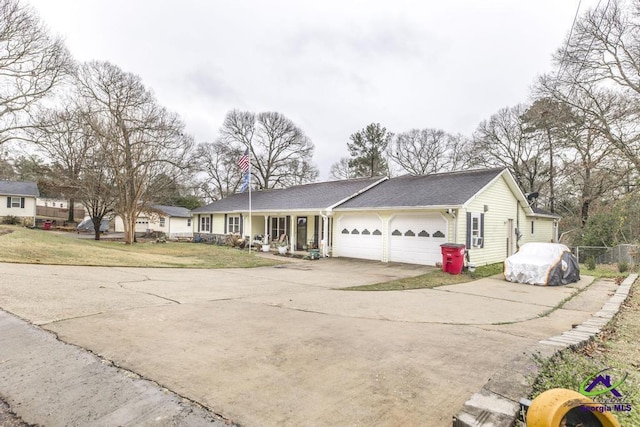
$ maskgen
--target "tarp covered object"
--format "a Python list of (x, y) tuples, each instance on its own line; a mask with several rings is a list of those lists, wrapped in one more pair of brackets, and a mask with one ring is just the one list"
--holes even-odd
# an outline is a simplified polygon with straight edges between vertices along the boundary
[(505, 261), (504, 277), (507, 281), (536, 285), (565, 285), (569, 283), (577, 282), (580, 278), (578, 262), (567, 246), (555, 243), (537, 243), (533, 242), (523, 245), (517, 253), (509, 257)]

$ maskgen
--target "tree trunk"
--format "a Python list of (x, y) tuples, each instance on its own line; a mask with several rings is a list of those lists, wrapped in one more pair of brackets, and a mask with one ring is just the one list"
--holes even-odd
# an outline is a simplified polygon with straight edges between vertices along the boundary
[(72, 197), (68, 202), (68, 217), (67, 221), (70, 223), (76, 222), (75, 221), (75, 216), (74, 218), (75, 210), (75, 201)]
[(100, 239), (100, 228), (102, 220), (102, 218), (94, 217), (92, 217), (92, 222), (94, 226), (94, 239), (99, 241)]

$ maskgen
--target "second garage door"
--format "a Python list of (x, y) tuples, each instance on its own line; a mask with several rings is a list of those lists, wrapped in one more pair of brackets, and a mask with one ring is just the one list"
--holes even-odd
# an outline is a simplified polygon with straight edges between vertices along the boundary
[(398, 215), (391, 219), (389, 230), (389, 261), (429, 265), (434, 265), (441, 260), (441, 251), (440, 244), (447, 242), (447, 221), (439, 214), (411, 215)]

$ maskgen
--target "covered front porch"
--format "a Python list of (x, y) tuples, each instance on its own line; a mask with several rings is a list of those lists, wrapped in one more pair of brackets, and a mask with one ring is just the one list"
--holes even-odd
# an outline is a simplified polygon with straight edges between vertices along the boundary
[[(227, 213), (227, 221), (232, 227), (235, 222), (239, 222), (239, 234), (250, 237), (252, 241), (258, 241), (277, 246), (286, 244), (290, 251), (307, 251), (311, 249), (320, 249), (320, 256), (327, 257), (330, 253), (332, 242), (332, 217), (320, 214), (308, 212), (293, 213), (279, 212), (252, 213), (250, 217), (248, 212), (242, 212), (237, 219), (231, 219), (231, 215)], [(228, 233), (236, 230), (227, 230)], [(250, 235), (247, 230), (251, 230)]]

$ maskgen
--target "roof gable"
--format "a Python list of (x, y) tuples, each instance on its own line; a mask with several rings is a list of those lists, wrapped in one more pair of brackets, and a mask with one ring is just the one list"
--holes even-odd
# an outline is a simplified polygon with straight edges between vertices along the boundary
[(5, 195), (18, 196), (39, 197), (39, 191), (37, 185), (38, 184), (34, 182), (18, 181), (12, 181), (0, 180), (0, 194)]
[(478, 193), (503, 173), (504, 169), (484, 169), (459, 172), (451, 172), (428, 175), (414, 176), (407, 175), (393, 178), (381, 183), (360, 195), (338, 206), (335, 210), (346, 209), (366, 209), (405, 208), (439, 206), (451, 207), (464, 205)]

